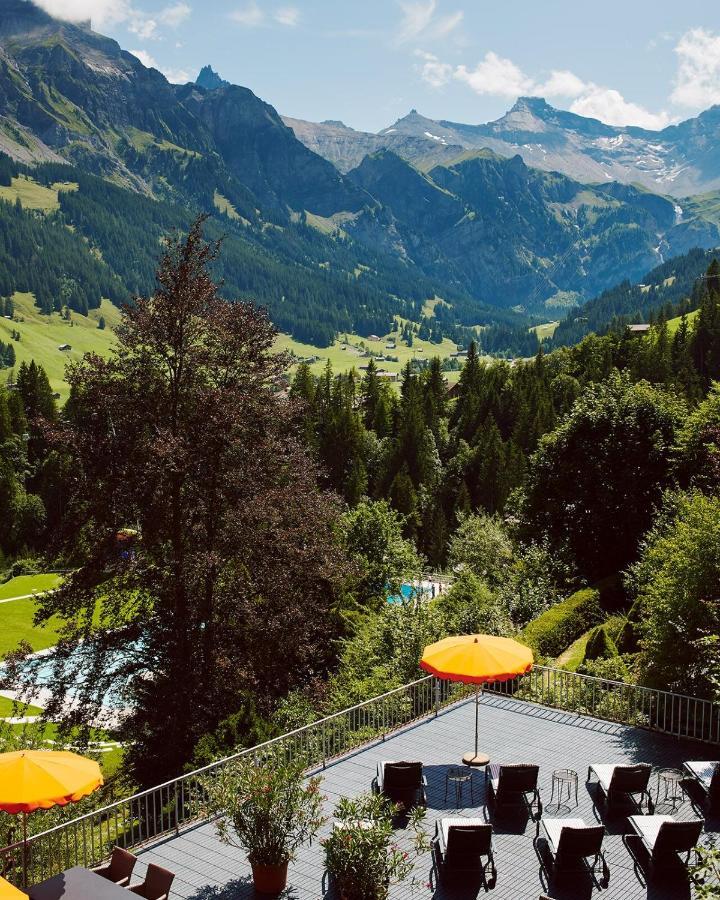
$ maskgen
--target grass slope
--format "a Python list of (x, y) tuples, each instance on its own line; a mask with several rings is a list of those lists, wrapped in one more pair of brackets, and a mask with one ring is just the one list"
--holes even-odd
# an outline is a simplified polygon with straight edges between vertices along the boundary
[[(676, 317), (668, 320), (668, 329), (670, 336), (674, 335), (680, 326), (682, 317)], [(693, 310), (687, 314), (687, 320), (689, 325), (697, 316), (700, 310)]]
[[(0, 656), (16, 649), (21, 641), (28, 642), (35, 652), (56, 645), (60, 621), (56, 619), (39, 628), (33, 623), (37, 603), (32, 597), (0, 603)], [(40, 593), (58, 586), (62, 577), (53, 573), (28, 576), (18, 576), (0, 586), (0, 600), (6, 600), (35, 592)]]
[[(113, 343), (112, 326), (120, 320), (120, 310), (109, 302), (104, 300), (99, 310), (92, 310), (87, 317), (72, 312), (70, 322), (64, 320), (58, 312), (46, 317), (40, 313), (31, 294), (18, 293), (14, 294), (15, 316), (13, 322), (0, 317), (0, 341), (7, 343), (11, 341), (11, 331), (18, 331), (21, 340), (13, 342), (17, 364), (34, 360), (45, 368), (54, 391), (58, 392), (63, 402), (68, 396), (68, 387), (64, 379), (66, 364), (72, 360), (78, 360), (88, 351), (107, 356)], [(102, 331), (97, 326), (101, 315), (105, 318), (106, 328)], [(72, 350), (59, 352), (58, 347), (63, 344), (71, 344)]]
[[(330, 347), (320, 348), (298, 342), (287, 335), (281, 333), (276, 340), (276, 349), (290, 352), (302, 359), (317, 358), (309, 365), (315, 374), (320, 374), (329, 360), (335, 373), (348, 371), (354, 368), (359, 370), (361, 365), (367, 365), (369, 359), (363, 356), (366, 349), (376, 354), (387, 354), (398, 358), (398, 362), (384, 361), (376, 361), (378, 369), (399, 374), (408, 361), (415, 358), (449, 357), (456, 349), (456, 344), (445, 338), (441, 344), (436, 344), (415, 338), (411, 348), (398, 338), (395, 349), (387, 349), (386, 345), (394, 341), (392, 334), (375, 341), (351, 335), (341, 335)], [(451, 371), (444, 374), (450, 384), (458, 380), (460, 373)]]
[(59, 207), (58, 195), (60, 190), (68, 191), (77, 190), (78, 185), (74, 183), (56, 183), (50, 188), (40, 185), (23, 175), (18, 178), (12, 178), (10, 186), (0, 186), (0, 199), (13, 203), (19, 199), (24, 209), (30, 209), (48, 212), (56, 211)]
[(0, 600), (23, 596), (34, 593), (40, 593), (55, 588), (60, 584), (62, 577), (57, 574), (50, 573), (48, 574), (28, 575), (18, 576), (0, 585)]

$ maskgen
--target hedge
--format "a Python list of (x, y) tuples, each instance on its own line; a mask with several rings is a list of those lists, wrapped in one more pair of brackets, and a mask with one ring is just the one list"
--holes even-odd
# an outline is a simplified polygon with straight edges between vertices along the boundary
[(533, 650), (537, 657), (557, 657), (571, 644), (589, 630), (600, 623), (604, 618), (600, 602), (600, 592), (590, 587), (576, 592), (565, 600), (553, 606), (527, 625), (520, 634), (519, 639)]

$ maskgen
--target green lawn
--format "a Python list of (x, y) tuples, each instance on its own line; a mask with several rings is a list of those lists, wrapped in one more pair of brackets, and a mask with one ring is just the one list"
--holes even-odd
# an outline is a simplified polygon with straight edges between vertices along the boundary
[(36, 606), (36, 601), (29, 598), (0, 604), (0, 656), (16, 649), (21, 641), (27, 641), (34, 652), (54, 646), (57, 642), (60, 623), (55, 618), (40, 628), (34, 624), (34, 617)]
[(28, 575), (18, 576), (0, 585), (0, 600), (32, 594), (50, 590), (58, 586), (62, 580), (62, 576), (55, 574), (39, 574), (37, 575)]
[[(15, 319), (11, 321), (0, 317), (0, 341), (7, 343), (12, 342), (16, 355), (17, 364), (34, 360), (45, 368), (54, 391), (59, 393), (63, 402), (68, 396), (68, 387), (64, 379), (66, 364), (72, 360), (78, 361), (88, 351), (107, 356), (114, 341), (112, 326), (118, 323), (120, 318), (120, 310), (108, 301), (104, 300), (99, 310), (92, 310), (87, 317), (72, 312), (70, 322), (64, 320), (58, 312), (46, 317), (40, 313), (31, 294), (17, 292), (14, 296)], [(98, 321), (101, 315), (106, 319), (106, 329), (98, 329)], [(12, 341), (11, 334), (14, 330), (20, 333), (20, 341)], [(73, 348), (69, 351), (59, 351), (58, 346), (68, 344)]]
[(580, 664), (583, 662), (588, 641), (591, 633), (595, 629), (590, 629), (566, 649), (555, 661), (553, 665), (556, 667), (575, 672)]
[(10, 699), (0, 696), (0, 718), (27, 716), (34, 716), (42, 714), (42, 709), (32, 705), (20, 704), (16, 709), (14, 702)]
[(57, 587), (61, 580), (61, 576), (53, 574), (41, 574), (37, 575), (19, 576), (0, 586), (0, 600), (9, 600), (0, 604), (0, 655), (16, 649), (21, 641), (27, 641), (35, 652), (53, 646), (57, 641), (59, 620), (53, 620), (40, 628), (34, 624), (36, 601), (30, 597), (24, 599), (10, 600), (9, 598), (18, 597), (35, 592), (39, 593)]

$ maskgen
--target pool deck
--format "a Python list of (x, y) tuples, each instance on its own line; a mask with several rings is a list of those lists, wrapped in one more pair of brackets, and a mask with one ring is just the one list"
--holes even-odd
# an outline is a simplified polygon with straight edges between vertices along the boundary
[[(684, 760), (717, 758), (719, 749), (486, 693), (480, 708), (480, 746), (497, 763), (539, 763), (543, 817), (582, 817), (587, 825), (602, 821), (606, 829), (604, 849), (610, 875), (608, 886), (600, 889), (582, 872), (554, 881), (543, 864), (547, 860), (542, 840), (535, 849), (536, 824), (523, 813), (507, 813), (498, 818), (485, 808), (485, 778), (481, 771), (474, 775), (474, 801), (466, 784), (458, 810), (452, 788), (445, 799), (446, 773), (473, 744), (474, 707), (468, 700), (357, 751), (327, 766), (322, 782), (328, 816), (338, 798), (368, 791), (379, 760), (422, 760), (428, 781), (428, 828), (433, 834), (435, 821), (442, 816), (483, 817), (486, 813), (493, 823), (497, 877), (495, 885), (431, 883), (432, 858), (428, 852), (415, 862), (415, 878), (390, 889), (391, 900), (466, 900), (487, 894), (499, 900), (537, 900), (543, 892), (558, 900), (585, 900), (596, 897), (618, 900), (685, 900), (693, 895), (681, 867), (656, 879), (648, 879), (645, 856), (635, 843), (637, 862), (622, 841), (629, 809), (607, 815), (594, 784), (585, 784), (589, 764), (647, 762), (656, 767), (679, 767)], [(248, 900), (255, 897), (249, 867), (242, 851), (219, 843), (212, 823), (203, 823), (141, 851), (135, 875), (142, 876), (146, 863), (153, 861), (177, 873), (170, 898), (177, 900)], [(285, 900), (329, 900), (335, 896), (324, 878), (321, 848), (317, 840), (291, 863)], [(549, 807), (552, 773), (561, 767), (575, 770), (579, 777), (579, 803), (575, 809)], [(692, 805), (692, 789), (675, 814), (682, 819), (694, 818), (700, 810)], [(397, 830), (398, 846), (410, 849), (410, 833)], [(706, 833), (720, 831), (720, 820), (706, 820)], [(659, 803), (657, 813), (672, 813), (669, 804)], [(649, 784), (654, 800), (657, 781), (654, 773)]]

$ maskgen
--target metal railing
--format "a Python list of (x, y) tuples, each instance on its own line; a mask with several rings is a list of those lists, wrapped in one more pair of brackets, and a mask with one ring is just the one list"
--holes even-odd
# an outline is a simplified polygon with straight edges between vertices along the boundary
[[(302, 758), (309, 772), (324, 767), (328, 762), (364, 745), (383, 739), (393, 731), (436, 714), (449, 705), (470, 698), (474, 687), (439, 680), (431, 675), (321, 719), (286, 734), (139, 793), (29, 837), (26, 850), (27, 880), (31, 885), (74, 865), (91, 866), (104, 860), (113, 844), (131, 849), (179, 832), (199, 820), (204, 777), (241, 758), (252, 754), (259, 758), (271, 751), (284, 753), (288, 759)], [(487, 692), (574, 713), (651, 729), (679, 737), (720, 744), (720, 705), (704, 700), (536, 665), (529, 674), (515, 680), (485, 686)], [(18, 842), (0, 850), (0, 868), (11, 881), (22, 882), (23, 843)]]

